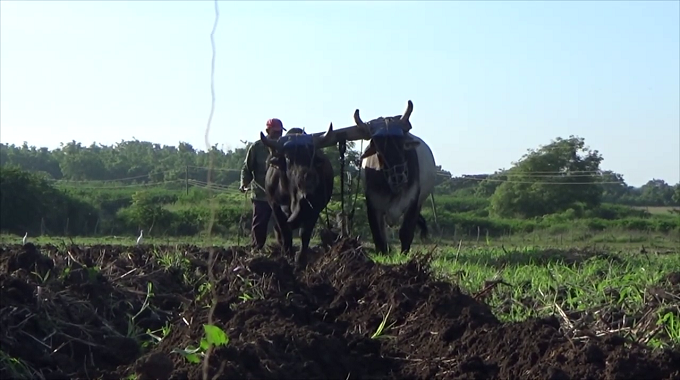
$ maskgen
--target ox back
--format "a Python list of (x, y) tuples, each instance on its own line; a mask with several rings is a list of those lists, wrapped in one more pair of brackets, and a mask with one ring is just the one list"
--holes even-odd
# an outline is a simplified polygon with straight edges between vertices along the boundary
[(407, 150), (405, 154), (409, 174), (406, 186), (397, 194), (392, 194), (386, 176), (381, 168), (377, 153), (365, 158), (362, 163), (364, 180), (364, 187), (369, 223), (374, 239), (377, 251), (384, 253), (388, 252), (386, 225), (395, 226), (400, 217), (404, 216), (399, 233), (402, 253), (409, 251), (413, 240), (416, 225), (420, 226), (422, 239), (427, 235), (427, 224), (421, 213), (422, 206), (427, 198), (433, 191), (436, 179), (436, 167), (432, 151), (424, 141), (409, 132), (407, 136), (420, 143), (415, 149)]

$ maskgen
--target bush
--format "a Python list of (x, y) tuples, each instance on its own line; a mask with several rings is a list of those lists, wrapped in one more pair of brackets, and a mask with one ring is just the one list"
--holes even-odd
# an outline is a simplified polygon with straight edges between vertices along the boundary
[(651, 217), (651, 214), (645, 210), (635, 209), (631, 207), (613, 204), (603, 204), (598, 207), (591, 210), (587, 210), (584, 216), (587, 218), (598, 218), (608, 220), (613, 220), (630, 217), (641, 218), (647, 218)]

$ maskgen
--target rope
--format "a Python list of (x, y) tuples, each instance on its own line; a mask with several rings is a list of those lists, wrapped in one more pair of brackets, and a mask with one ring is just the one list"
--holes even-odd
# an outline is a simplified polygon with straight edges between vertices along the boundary
[(345, 194), (345, 164), (346, 144), (346, 140), (342, 139), (338, 142), (338, 146), (340, 157), (340, 179), (341, 213), (341, 237), (347, 236), (348, 234), (345, 216), (345, 206), (344, 202)]
[(247, 204), (248, 206), (248, 191), (244, 192), (244, 197), (243, 212), (241, 213), (241, 217), (239, 223), (239, 233), (237, 239), (237, 246), (240, 246), (240, 242), (242, 235), (245, 235), (245, 229), (243, 225), (246, 213), (247, 213), (248, 209)]
[(329, 216), (328, 207), (325, 207), (325, 213), (327, 225), (327, 229), (330, 230), (332, 226), (331, 225)]
[[(362, 171), (361, 163), (361, 159), (358, 159), (358, 163), (357, 165), (358, 169), (357, 174), (357, 181), (354, 200), (350, 214), (348, 218), (349, 226), (349, 231), (353, 231), (354, 226), (353, 222), (360, 189), (361, 175), (361, 169)], [(361, 140), (361, 144), (359, 152), (363, 152), (363, 140)]]

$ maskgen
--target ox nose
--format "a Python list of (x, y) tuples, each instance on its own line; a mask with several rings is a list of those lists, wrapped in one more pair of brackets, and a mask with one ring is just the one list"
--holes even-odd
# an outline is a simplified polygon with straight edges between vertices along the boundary
[(388, 183), (393, 190), (397, 191), (403, 188), (403, 186), (407, 183), (408, 179), (408, 167), (404, 164), (396, 165), (390, 168), (387, 172), (387, 177)]

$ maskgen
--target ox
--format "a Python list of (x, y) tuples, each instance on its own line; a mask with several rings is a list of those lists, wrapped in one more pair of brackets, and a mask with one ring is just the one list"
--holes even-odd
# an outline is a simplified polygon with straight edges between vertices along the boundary
[(386, 225), (394, 226), (403, 215), (403, 219), (399, 232), (402, 252), (408, 252), (413, 242), (416, 224), (421, 228), (421, 238), (427, 237), (427, 224), (421, 213), (422, 206), (427, 198), (434, 190), (437, 170), (432, 151), (423, 140), (410, 133), (411, 127), (409, 120), (414, 106), (409, 99), (406, 111), (403, 116), (374, 119), (367, 123), (361, 120), (358, 108), (353, 114), (357, 132), (347, 132), (348, 140), (360, 136), (364, 139), (370, 139), (370, 143), (361, 156), (364, 173), (364, 190), (367, 215), (374, 243), (378, 252), (388, 253)]
[(296, 266), (304, 265), (307, 260), (307, 253), (313, 230), (321, 212), (330, 201), (334, 183), (334, 172), (330, 161), (319, 148), (328, 142), (333, 136), (332, 122), (325, 134), (308, 135), (299, 129), (292, 130), (277, 140), (270, 139), (260, 132), (260, 139), (270, 152), (269, 163), (265, 178), (265, 191), (276, 221), (275, 226), (276, 237), (285, 254), (290, 255), (292, 251), (292, 230), (300, 229), (301, 246), (295, 257)]

